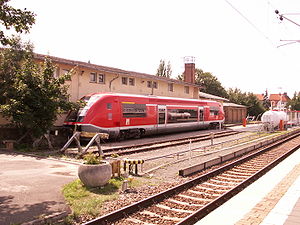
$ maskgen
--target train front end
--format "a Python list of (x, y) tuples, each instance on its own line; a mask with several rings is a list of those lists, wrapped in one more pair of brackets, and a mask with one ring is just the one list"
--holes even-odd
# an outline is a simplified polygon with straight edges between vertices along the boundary
[(105, 100), (107, 95), (101, 94), (91, 94), (93, 95), (84, 96), (81, 100), (85, 102), (85, 106), (76, 110), (69, 112), (63, 124), (66, 126), (72, 127), (73, 130), (85, 132), (98, 133), (106, 133), (110, 134), (110, 128), (107, 123), (107, 113), (104, 107), (106, 108)]

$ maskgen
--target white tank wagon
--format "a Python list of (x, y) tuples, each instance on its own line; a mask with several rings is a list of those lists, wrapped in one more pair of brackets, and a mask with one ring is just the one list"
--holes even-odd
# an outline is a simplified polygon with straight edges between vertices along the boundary
[(281, 120), (285, 122), (285, 124), (288, 120), (287, 113), (283, 111), (267, 111), (262, 115), (261, 120), (265, 127), (270, 127), (275, 128), (279, 126)]

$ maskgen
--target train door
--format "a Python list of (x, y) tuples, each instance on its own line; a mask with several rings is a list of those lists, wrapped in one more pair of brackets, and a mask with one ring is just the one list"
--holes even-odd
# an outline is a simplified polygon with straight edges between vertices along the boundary
[(200, 127), (203, 126), (204, 122), (204, 107), (203, 106), (199, 106), (198, 108), (198, 112), (199, 118), (198, 119)]
[(158, 113), (157, 118), (158, 122), (157, 120), (157, 132), (162, 132), (166, 130), (166, 126), (167, 116), (166, 116), (167, 114), (166, 105), (158, 105), (157, 112)]

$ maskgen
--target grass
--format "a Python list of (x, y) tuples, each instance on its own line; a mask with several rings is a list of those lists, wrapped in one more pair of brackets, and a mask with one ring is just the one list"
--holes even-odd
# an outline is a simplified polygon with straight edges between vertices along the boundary
[(95, 216), (99, 215), (103, 206), (104, 202), (117, 199), (119, 195), (118, 191), (122, 183), (123, 178), (114, 178), (109, 181), (105, 186), (93, 188), (85, 187), (79, 179), (76, 180), (64, 186), (63, 190), (63, 194), (66, 200), (70, 206), (72, 210), (75, 215), (88, 215)]
[[(109, 180), (108, 184), (102, 187), (91, 188), (84, 186), (82, 182), (78, 179), (64, 186), (62, 191), (65, 198), (72, 211), (72, 215), (67, 219), (71, 220), (81, 216), (86, 217), (84, 216), (93, 217), (100, 216), (103, 207), (105, 202), (114, 200), (118, 199), (119, 195), (119, 191), (125, 178), (120, 178), (113, 178)], [(129, 183), (128, 187), (132, 188), (140, 186), (144, 183), (138, 179), (133, 178)]]

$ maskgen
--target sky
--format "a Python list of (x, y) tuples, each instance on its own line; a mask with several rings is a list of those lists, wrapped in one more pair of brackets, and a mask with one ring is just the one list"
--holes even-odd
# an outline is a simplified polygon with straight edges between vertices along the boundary
[(76, 0), (12, 0), (8, 3), (16, 8), (31, 10), (36, 14), (36, 22), (29, 34), (21, 37), (25, 40), (29, 40), (34, 44), (36, 53), (44, 54), (106, 66), (150, 74), (155, 74), (161, 60), (170, 61), (173, 79), (184, 72), (184, 56), (195, 56), (195, 67), (215, 75), (225, 88), (238, 88), (244, 92), (264, 93), (267, 88), (269, 94), (287, 92), (291, 98), (295, 91), (300, 91), (300, 42), (283, 46), (288, 42), (280, 40), (300, 40), (300, 27), (286, 20), (280, 21), (275, 13), (276, 9), (290, 19), (300, 24), (300, 0), (172, 0)]

